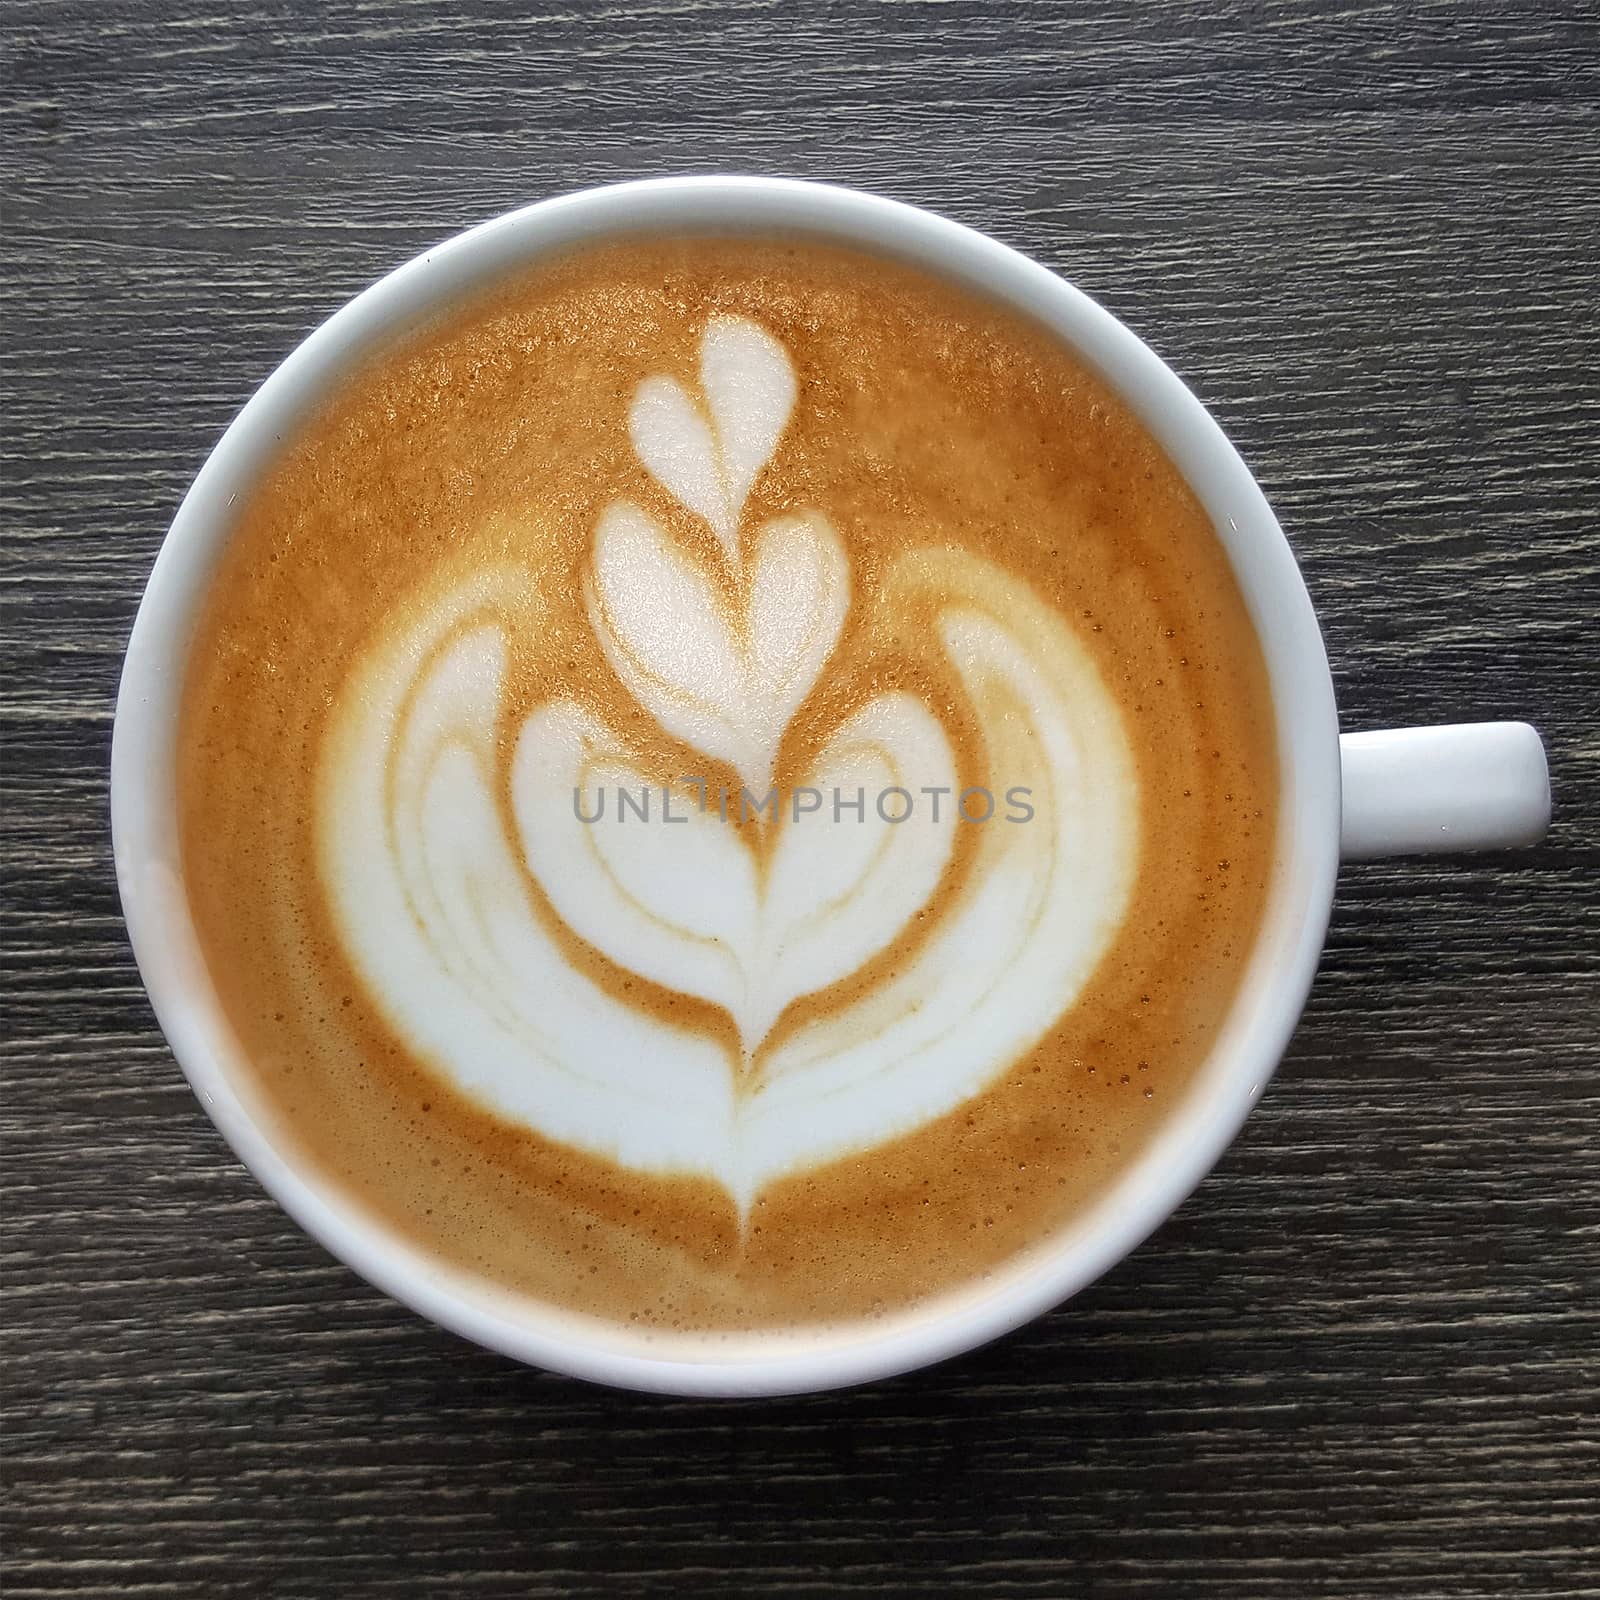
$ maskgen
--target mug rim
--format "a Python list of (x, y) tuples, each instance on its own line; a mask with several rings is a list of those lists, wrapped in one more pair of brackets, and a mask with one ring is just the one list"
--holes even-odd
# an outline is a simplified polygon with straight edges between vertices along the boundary
[[(1300, 1016), (1321, 953), (1337, 874), (1340, 803), (1337, 712), (1323, 640), (1295, 556), (1254, 478), (1203, 404), (1140, 338), (1066, 279), (984, 234), (932, 212), (862, 191), (793, 179), (699, 175), (606, 185), (534, 203), (481, 223), (423, 252), (355, 296), (314, 329), (251, 395), (208, 456), (174, 517), (147, 582), (125, 656), (113, 729), (111, 789), (113, 848), (129, 940), (159, 1023), (194, 1092), (238, 1158), (301, 1227), (368, 1281), (434, 1322), (504, 1355), (572, 1376), (639, 1390), (702, 1396), (776, 1395), (847, 1386), (926, 1366), (988, 1342), (1068, 1299), (1129, 1253), (1188, 1197), (1236, 1135), (1272, 1074)], [(1206, 507), (1243, 594), (1268, 668), (1280, 769), (1277, 861), (1251, 956), (1211, 1052), (1140, 1152), (1074, 1221), (1040, 1241), (993, 1286), (910, 1308), (885, 1327), (794, 1343), (752, 1334), (746, 1354), (665, 1357), (606, 1344), (603, 1323), (505, 1297), (428, 1258), (274, 1143), (241, 1096), (227, 1058), (240, 1054), (212, 990), (184, 896), (176, 834), (176, 721), (192, 625), (232, 526), (227, 509), (273, 456), (288, 428), (377, 342), (505, 272), (567, 247), (634, 233), (788, 233), (834, 240), (910, 261), (1030, 315), (1061, 338), (1129, 402)]]

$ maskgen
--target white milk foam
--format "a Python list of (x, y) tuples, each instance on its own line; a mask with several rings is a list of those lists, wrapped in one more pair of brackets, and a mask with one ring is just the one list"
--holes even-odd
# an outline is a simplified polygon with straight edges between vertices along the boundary
[[(888, 822), (870, 799), (887, 789), (960, 791), (952, 744), (934, 711), (908, 692), (882, 693), (845, 720), (826, 742), (803, 784), (825, 795), (865, 793), (865, 813), (777, 808), (759, 859), (750, 835), (677, 789), (673, 825), (607, 810), (600, 822), (580, 819), (574, 797), (647, 785), (626, 740), (573, 699), (553, 699), (525, 715), (505, 774), (495, 739), (513, 634), (538, 575), (509, 567), (485, 568), (421, 613), (407, 609), (361, 660), (336, 709), (318, 791), (319, 867), (342, 942), (390, 1024), (420, 1058), (480, 1105), (549, 1137), (646, 1173), (699, 1175), (720, 1182), (743, 1212), (767, 1182), (909, 1133), (982, 1091), (1033, 1046), (1072, 1003), (1122, 923), (1136, 870), (1138, 793), (1119, 711), (1080, 641), (1024, 581), (979, 558), (931, 548), (907, 553), (890, 575), (886, 603), (924, 591), (938, 600), (936, 639), (974, 706), (990, 791), (1027, 788), (1030, 820), (959, 821), (953, 798)], [(663, 376), (641, 382), (629, 418), (630, 438), (650, 474), (714, 531), (740, 602), (646, 510), (617, 501), (600, 518), (583, 584), (591, 626), (620, 681), (666, 733), (733, 769), (756, 797), (766, 793), (788, 723), (824, 673), (852, 605), (849, 564), (833, 526), (817, 511), (774, 519), (744, 538), (744, 501), (774, 452), (796, 400), (797, 380), (783, 347), (749, 319), (717, 316), (702, 338), (700, 399)], [(576, 967), (547, 921), (552, 914), (618, 970), (721, 1008), (734, 1023), (738, 1045), (629, 1003)], [(937, 922), (878, 983), (772, 1039), (784, 1009), (859, 972), (936, 903)], [(957, 882), (952, 864), (959, 828), (978, 841)], [(508, 777), (512, 825), (495, 799)]]

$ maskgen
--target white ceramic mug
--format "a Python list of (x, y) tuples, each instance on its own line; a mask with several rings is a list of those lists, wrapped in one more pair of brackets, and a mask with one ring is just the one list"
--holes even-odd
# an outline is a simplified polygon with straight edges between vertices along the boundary
[[(590, 1379), (647, 1390), (705, 1395), (779, 1394), (840, 1386), (916, 1368), (975, 1346), (1060, 1303), (1124, 1256), (1176, 1208), (1220, 1156), (1265, 1086), (1297, 1022), (1323, 945), (1339, 857), (1531, 844), (1549, 822), (1548, 778), (1540, 740), (1527, 724), (1487, 724), (1348, 735), (1341, 741), (1329, 669), (1313, 609), (1286, 540), (1250, 473), (1198, 400), (1145, 345), (1098, 305), (1048, 270), (962, 225), (878, 197), (826, 186), (756, 178), (680, 178), (602, 188), (531, 206), (467, 231), (411, 261), (351, 301), (307, 338), (250, 399), (211, 454), (178, 512), (150, 578), (124, 663), (112, 754), (112, 816), (119, 885), (134, 950), (159, 1020), (198, 1097), (238, 1155), (300, 1225), (377, 1286), (455, 1332), (519, 1359)], [(1147, 1147), (1106, 1194), (1008, 1272), (882, 1323), (825, 1335), (752, 1335), (662, 1357), (600, 1324), (521, 1300), (449, 1268), (385, 1229), (268, 1136), (207, 973), (185, 899), (175, 818), (176, 725), (188, 638), (231, 524), (229, 511), (299, 420), (371, 346), (484, 282), (553, 250), (617, 235), (674, 231), (797, 233), (854, 244), (908, 259), (1017, 308), (1054, 330), (1126, 398), (1201, 499), (1226, 547), (1258, 633), (1271, 679), (1281, 763), (1281, 820), (1275, 874), (1255, 950), (1211, 1054)]]

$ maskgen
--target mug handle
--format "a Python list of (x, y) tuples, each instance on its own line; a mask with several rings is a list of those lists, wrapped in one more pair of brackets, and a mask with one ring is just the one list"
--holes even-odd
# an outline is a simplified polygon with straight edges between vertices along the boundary
[(1551, 803), (1546, 754), (1536, 729), (1523, 722), (1491, 722), (1396, 729), (1341, 735), (1342, 798), (1341, 857), (1350, 861), (1397, 854), (1455, 852), (1533, 845), (1543, 837), (1550, 821)]

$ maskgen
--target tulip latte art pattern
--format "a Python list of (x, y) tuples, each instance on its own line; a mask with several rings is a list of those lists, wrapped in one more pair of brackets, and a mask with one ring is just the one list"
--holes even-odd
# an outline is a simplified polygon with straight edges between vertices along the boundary
[[(697, 386), (646, 374), (632, 395), (627, 432), (640, 463), (712, 536), (693, 548), (635, 499), (617, 498), (597, 518), (581, 583), (585, 614), (607, 664), (693, 776), (767, 794), (798, 711), (825, 678), (853, 607), (932, 603), (935, 623), (922, 647), (961, 683), (976, 718), (981, 771), (964, 770), (939, 707), (906, 690), (882, 691), (839, 720), (812, 759), (803, 782), (821, 792), (950, 796), (891, 822), (877, 810), (765, 814), (741, 827), (679, 793), (678, 825), (616, 814), (583, 821), (573, 795), (656, 785), (632, 735), (575, 698), (549, 697), (505, 732), (507, 675), (535, 575), (519, 564), (485, 565), (380, 629), (335, 705), (318, 792), (319, 867), (341, 942), (389, 1023), (430, 1068), (494, 1114), (639, 1173), (693, 1175), (718, 1182), (744, 1216), (767, 1183), (904, 1135), (950, 1112), (1004, 1074), (1068, 1009), (1123, 923), (1137, 866), (1139, 794), (1122, 716), (1081, 639), (1022, 579), (981, 556), (937, 544), (905, 550), (873, 594), (853, 594), (848, 536), (820, 505), (758, 522), (745, 509), (761, 474), (781, 471), (784, 432), (807, 397), (785, 348), (754, 319), (715, 314), (700, 337)], [(732, 1028), (704, 1028), (631, 1003), (572, 957), (572, 935), (614, 970), (718, 1008)], [(964, 822), (953, 797), (972, 786), (1028, 789), (1032, 817)], [(785, 1020), (797, 1000), (840, 996)], [(886, 968), (879, 958), (903, 941), (907, 954)]]

